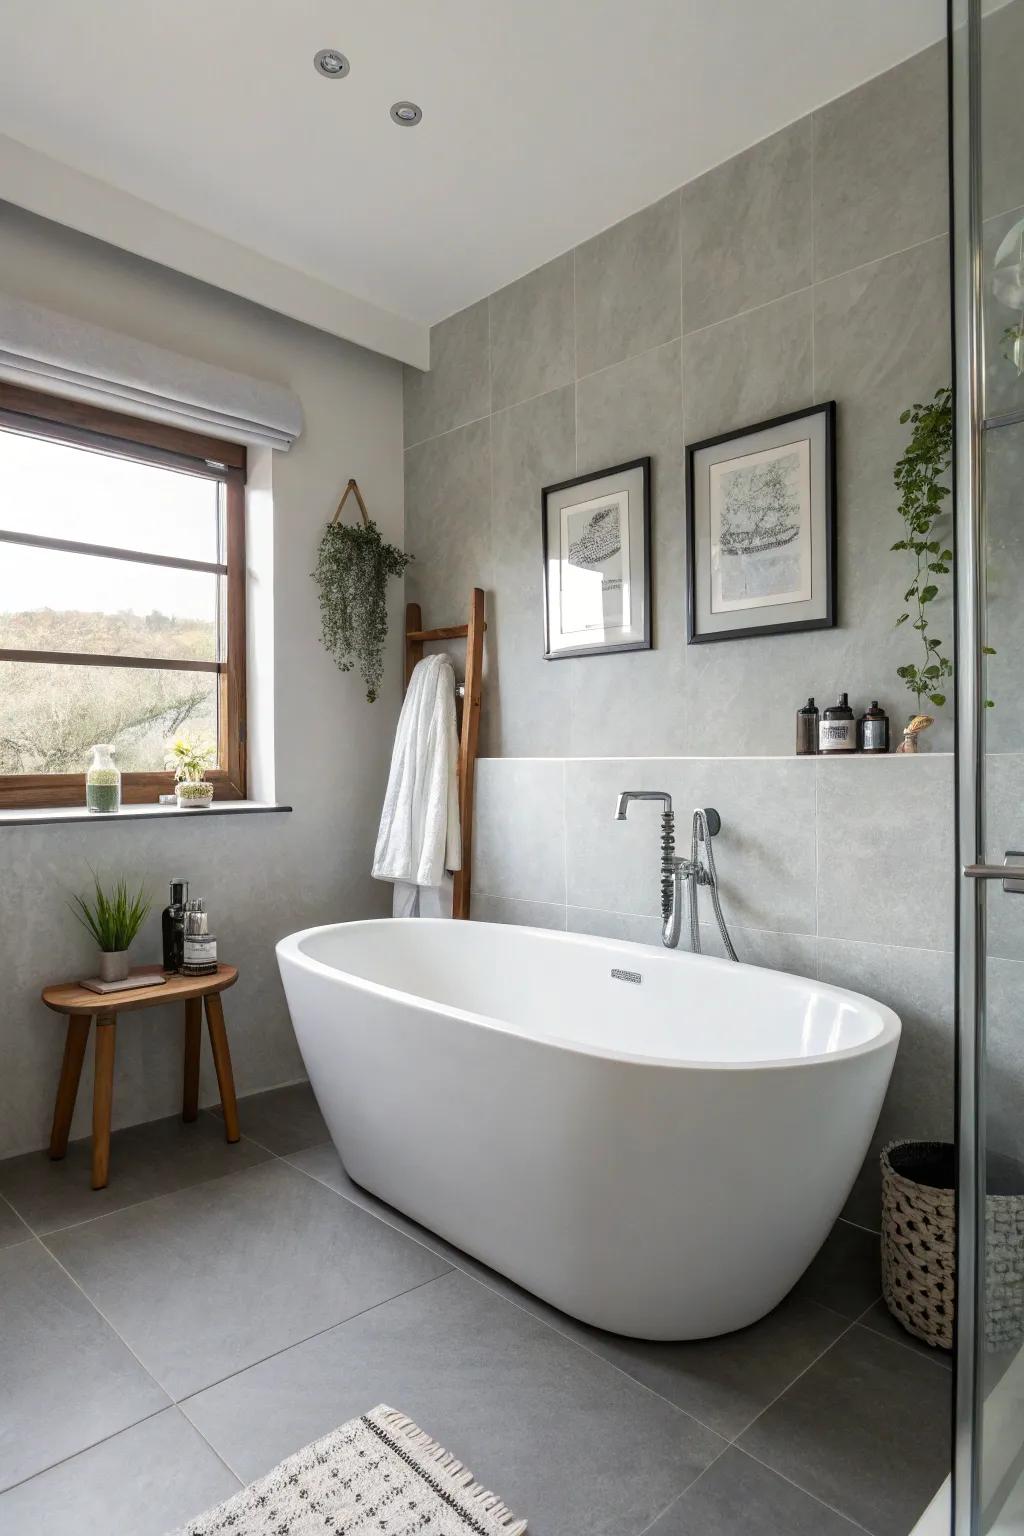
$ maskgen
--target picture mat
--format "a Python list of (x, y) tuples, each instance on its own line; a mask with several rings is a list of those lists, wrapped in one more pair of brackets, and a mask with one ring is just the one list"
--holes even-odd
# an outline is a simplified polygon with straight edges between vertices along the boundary
[(605, 638), (619, 638), (630, 623), (629, 531), (629, 492), (623, 491), (560, 507), (559, 617), (561, 635), (568, 636), (599, 630)]
[[(547, 656), (600, 654), (604, 646), (644, 646), (648, 644), (645, 557), (645, 479), (643, 465), (637, 464), (626, 469), (544, 492), (544, 509), (547, 543), (546, 593), (547, 597)], [(628, 619), (614, 630), (593, 629), (568, 633), (562, 633), (560, 605), (562, 586), (561, 559), (563, 509), (575, 509), (585, 502), (601, 504), (624, 493), (627, 499), (626, 536), (623, 548), (628, 547), (633, 569), (628, 572), (629, 588)]]
[(810, 442), (806, 438), (711, 464), (708, 503), (710, 559), (709, 564), (709, 607), (715, 614), (810, 600), (812, 593), (811, 565), (812, 545), (810, 466)]
[[(828, 413), (814, 409), (790, 419), (716, 444), (698, 445), (692, 450), (690, 488), (694, 567), (692, 625), (693, 637), (702, 639), (741, 631), (755, 636), (758, 629), (826, 621), (829, 613), (830, 579), (828, 558), (830, 513), (829, 487), (831, 464), (828, 452)], [(744, 611), (712, 612), (710, 583), (706, 575), (710, 562), (710, 483), (712, 466), (773, 448), (788, 447), (801, 440), (809, 442), (810, 462), (811, 554), (811, 599), (752, 608)]]

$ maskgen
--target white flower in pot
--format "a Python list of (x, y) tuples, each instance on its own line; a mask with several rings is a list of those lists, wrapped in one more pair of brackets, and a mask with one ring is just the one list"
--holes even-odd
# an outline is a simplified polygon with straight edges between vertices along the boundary
[(166, 766), (175, 770), (175, 790), (179, 809), (204, 809), (209, 807), (213, 798), (213, 785), (205, 780), (206, 771), (213, 765), (215, 754), (213, 746), (186, 736), (175, 740), (168, 750)]
[(126, 979), (129, 973), (128, 952), (140, 928), (151, 910), (152, 902), (141, 885), (134, 894), (129, 893), (125, 877), (119, 877), (109, 894), (103, 890), (98, 877), (94, 874), (94, 894), (92, 898), (74, 895), (72, 908), (77, 918), (93, 937), (99, 949), (98, 974), (103, 981), (118, 981)]

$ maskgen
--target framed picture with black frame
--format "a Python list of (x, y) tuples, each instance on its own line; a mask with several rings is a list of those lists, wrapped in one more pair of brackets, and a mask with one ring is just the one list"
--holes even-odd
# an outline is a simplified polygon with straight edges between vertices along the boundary
[(547, 486), (542, 491), (542, 533), (544, 613), (544, 658), (549, 660), (648, 649), (652, 646), (651, 584), (651, 459), (645, 457)]
[(687, 446), (688, 641), (692, 644), (829, 628), (836, 625), (836, 403), (831, 401)]

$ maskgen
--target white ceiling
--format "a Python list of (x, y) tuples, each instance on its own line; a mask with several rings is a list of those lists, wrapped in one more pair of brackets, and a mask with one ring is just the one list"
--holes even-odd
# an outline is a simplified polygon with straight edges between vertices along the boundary
[[(945, 0), (359, 0), (7, 0), (0, 8), (0, 133), (219, 235), (410, 320), (429, 324), (467, 305), (943, 35)], [(348, 79), (328, 81), (315, 74), (311, 56), (322, 46), (339, 47), (352, 61)], [(423, 124), (410, 130), (392, 124), (387, 109), (398, 98), (412, 98), (423, 107)]]

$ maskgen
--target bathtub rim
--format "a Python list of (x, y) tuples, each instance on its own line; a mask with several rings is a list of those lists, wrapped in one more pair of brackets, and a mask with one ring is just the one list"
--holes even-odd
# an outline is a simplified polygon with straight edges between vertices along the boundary
[[(362, 993), (403, 1004), (552, 1049), (628, 1065), (716, 1072), (761, 1071), (823, 1067), (880, 1052), (889, 1045), (898, 1048), (903, 1024), (894, 1010), (865, 994), (790, 973), (682, 951), (678, 957), (730, 972), (739, 963), (744, 970), (761, 972), (803, 982), (829, 995), (863, 1004), (879, 1016), (880, 1029), (867, 1040), (841, 1050), (817, 1055), (746, 1060), (694, 1060), (618, 1050), (549, 1034), (529, 1033), (500, 1018), (445, 1004), (415, 993), (369, 980), (307, 955), (301, 948), (302, 942), (323, 933), (344, 929), (414, 924), (448, 927), (452, 919), (380, 917), (316, 925), (285, 936), (274, 946), (280, 967), (282, 957), (314, 975), (344, 983)], [(516, 925), (516, 930), (548, 942), (573, 942), (589, 949), (617, 949), (664, 956), (663, 949), (633, 941)], [(480, 926), (505, 930), (510, 925), (478, 922)]]

